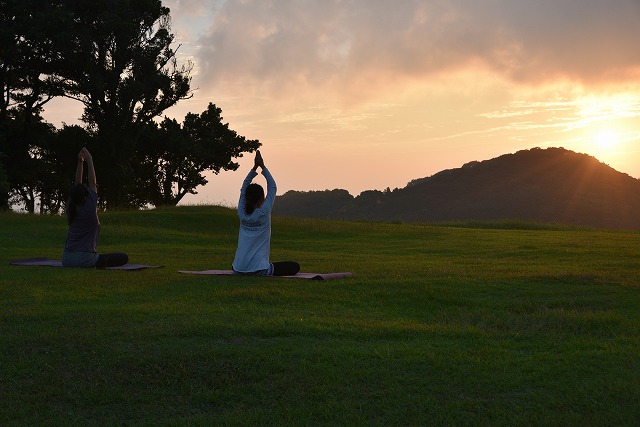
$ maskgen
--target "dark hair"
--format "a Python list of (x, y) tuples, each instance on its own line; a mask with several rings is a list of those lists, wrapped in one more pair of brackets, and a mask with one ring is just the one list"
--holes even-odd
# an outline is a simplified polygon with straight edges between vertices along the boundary
[(258, 202), (264, 198), (264, 189), (259, 184), (253, 183), (247, 187), (245, 194), (245, 212), (248, 216), (254, 211)]
[(76, 184), (70, 189), (66, 212), (67, 214), (68, 224), (72, 223), (76, 215), (76, 210), (78, 206), (83, 206), (89, 194), (89, 190), (85, 185), (81, 184)]

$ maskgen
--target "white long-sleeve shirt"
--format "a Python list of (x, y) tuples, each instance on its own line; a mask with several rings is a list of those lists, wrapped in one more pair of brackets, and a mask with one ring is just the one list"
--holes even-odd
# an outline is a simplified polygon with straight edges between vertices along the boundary
[(243, 273), (251, 273), (269, 268), (270, 243), (271, 231), (271, 213), (277, 190), (276, 183), (267, 168), (263, 167), (262, 174), (267, 182), (267, 193), (262, 206), (256, 209), (248, 216), (245, 211), (245, 195), (247, 187), (258, 174), (255, 170), (251, 170), (245, 179), (242, 186), (238, 206), (238, 214), (240, 221), (240, 225), (237, 250), (232, 266), (235, 271)]

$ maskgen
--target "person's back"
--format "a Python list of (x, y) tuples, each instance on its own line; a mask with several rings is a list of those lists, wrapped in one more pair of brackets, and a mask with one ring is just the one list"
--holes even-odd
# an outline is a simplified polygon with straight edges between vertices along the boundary
[(99, 238), (100, 229), (100, 225), (97, 213), (97, 193), (92, 189), (88, 189), (82, 185), (78, 185), (71, 191), (76, 192), (85, 191), (85, 203), (77, 207), (74, 203), (72, 194), (68, 202), (66, 210), (69, 220), (69, 224), (67, 238), (65, 244), (65, 250), (73, 252), (96, 252), (97, 243)]
[[(260, 206), (248, 206), (246, 198), (248, 189), (251, 184), (252, 180), (258, 175), (254, 167), (243, 182), (238, 208), (238, 214), (240, 221), (240, 226), (237, 251), (233, 264), (233, 268), (236, 272), (245, 273), (252, 273), (268, 269), (269, 265), (271, 229), (271, 212), (277, 190), (277, 186), (269, 171), (263, 166), (262, 173), (267, 181), (267, 197), (262, 199)], [(257, 200), (252, 202), (257, 205)]]
[[(272, 263), (270, 261), (271, 214), (277, 191), (277, 186), (271, 174), (265, 166), (259, 151), (257, 152), (254, 166), (245, 179), (242, 186), (238, 206), (238, 213), (240, 224), (237, 249), (232, 266), (235, 273), (241, 274), (276, 275), (296, 275), (300, 268), (298, 263), (289, 261)], [(255, 171), (258, 167), (262, 168), (262, 173), (267, 182), (267, 194), (265, 198), (263, 188), (257, 184), (252, 184), (252, 180), (259, 174)]]

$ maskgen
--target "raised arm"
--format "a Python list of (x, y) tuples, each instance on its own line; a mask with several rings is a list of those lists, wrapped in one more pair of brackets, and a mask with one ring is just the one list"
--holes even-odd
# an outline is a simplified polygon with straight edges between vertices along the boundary
[(87, 163), (88, 181), (88, 185), (90, 189), (97, 191), (97, 184), (95, 171), (92, 156), (89, 151), (85, 148), (81, 149), (81, 154), (83, 158)]
[(259, 150), (256, 153), (256, 158), (255, 163), (254, 170), (259, 166), (262, 170), (262, 174), (265, 178), (267, 182), (267, 193), (262, 207), (266, 209), (270, 214), (276, 196), (277, 190), (277, 186), (275, 181), (269, 171), (266, 167), (263, 159)]
[(241, 189), (238, 205), (238, 212), (242, 213), (245, 212), (245, 205), (246, 201), (245, 199), (245, 195), (247, 188), (251, 183), (253, 179), (258, 175), (254, 167), (251, 169), (243, 182)]
[(75, 176), (75, 184), (82, 184), (83, 176), (83, 167), (84, 161), (82, 149), (78, 154), (78, 161)]
[(263, 164), (262, 169), (262, 174), (265, 178), (267, 182), (267, 194), (264, 202), (262, 206), (268, 211), (270, 212), (274, 203), (276, 196), (277, 191), (277, 187), (276, 183), (274, 179), (267, 168)]

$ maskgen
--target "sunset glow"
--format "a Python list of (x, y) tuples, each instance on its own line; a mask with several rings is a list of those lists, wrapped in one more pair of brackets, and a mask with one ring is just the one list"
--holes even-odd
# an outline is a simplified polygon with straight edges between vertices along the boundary
[[(201, 113), (211, 101), (222, 109), (224, 121), (241, 135), (262, 141), (264, 158), (278, 181), (279, 192), (343, 188), (355, 195), (364, 190), (403, 187), (412, 179), (420, 178), (476, 160), (483, 160), (534, 147), (560, 147), (594, 156), (621, 172), (640, 178), (640, 52), (634, 42), (640, 38), (640, 3), (635, 0), (568, 0), (560, 2), (438, 2), (354, 1), (350, 2), (253, 0), (233, 1), (163, 0), (170, 9), (180, 60), (192, 60), (195, 65), (192, 86), (197, 89), (192, 99), (182, 102), (164, 113), (181, 121), (188, 112)], [(210, 183), (184, 202), (236, 204), (237, 191), (252, 158), (240, 160), (241, 170), (210, 177)], [(54, 104), (45, 114), (54, 124), (73, 122), (80, 114), (73, 105)]]
[(616, 148), (616, 144), (619, 142), (619, 138), (616, 132), (609, 130), (604, 130), (597, 134), (595, 139), (596, 141), (596, 145), (601, 149), (605, 149), (610, 150)]
[(640, 175), (632, 170), (635, 166), (631, 163), (637, 162), (640, 152), (640, 141), (637, 134), (634, 130), (638, 128), (638, 118), (639, 104), (632, 94), (622, 93), (615, 96), (608, 96), (594, 97), (580, 101), (579, 119), (575, 123), (575, 128), (582, 131), (582, 145), (578, 145), (576, 151), (584, 152), (593, 156), (619, 170), (636, 176)]

